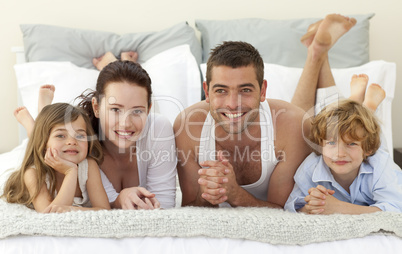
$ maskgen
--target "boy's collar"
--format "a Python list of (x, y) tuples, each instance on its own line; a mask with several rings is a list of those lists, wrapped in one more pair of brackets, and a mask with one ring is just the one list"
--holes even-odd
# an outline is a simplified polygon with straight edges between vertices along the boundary
[[(319, 182), (330, 182), (333, 184), (336, 182), (329, 168), (325, 163), (322, 156), (321, 155), (319, 161), (315, 167), (312, 177), (312, 181), (316, 183)], [(359, 173), (357, 174), (372, 174), (374, 170), (372, 166), (368, 163), (363, 162), (360, 166)]]
[(331, 173), (329, 168), (325, 163), (323, 159), (323, 155), (319, 156), (319, 161), (316, 165), (312, 176), (312, 181), (316, 183), (319, 182), (329, 182), (334, 183), (335, 181)]

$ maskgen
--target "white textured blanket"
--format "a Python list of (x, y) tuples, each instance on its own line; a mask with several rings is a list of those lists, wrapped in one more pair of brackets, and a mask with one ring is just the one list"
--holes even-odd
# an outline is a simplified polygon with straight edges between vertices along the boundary
[(398, 213), (384, 212), (362, 215), (313, 215), (295, 214), (276, 209), (262, 208), (198, 208), (192, 207), (162, 210), (144, 211), (146, 210), (132, 211), (117, 210), (105, 211), (72, 212), (61, 214), (41, 214), (20, 205), (8, 204), (0, 199), (0, 238), (18, 235), (33, 235), (122, 238), (127, 237), (163, 237), (167, 236), (182, 237), (204, 236), (206, 237), (244, 239), (276, 244), (301, 245), (312, 243), (362, 237), (374, 233), (390, 233), (402, 238), (402, 214)]

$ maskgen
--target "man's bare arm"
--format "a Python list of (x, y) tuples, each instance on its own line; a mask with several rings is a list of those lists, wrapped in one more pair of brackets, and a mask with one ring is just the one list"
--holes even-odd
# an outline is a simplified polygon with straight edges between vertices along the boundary
[(185, 110), (177, 117), (173, 126), (176, 138), (177, 153), (178, 159), (177, 172), (178, 170), (179, 181), (182, 194), (182, 206), (214, 206), (201, 197), (202, 192), (201, 187), (198, 182), (199, 176), (198, 171), (201, 167), (198, 162), (196, 151), (199, 144), (199, 138), (201, 133), (202, 125), (205, 119), (205, 115), (197, 117), (198, 113), (190, 114), (193, 112), (203, 110), (207, 112), (205, 108), (205, 102), (200, 102)]
[(294, 186), (294, 175), (298, 167), (311, 152), (311, 149), (306, 142), (305, 139), (309, 132), (311, 124), (309, 118), (304, 118), (305, 114), (303, 110), (291, 104), (282, 101), (270, 100), (271, 111), (279, 108), (284, 110), (282, 114), (275, 115), (274, 125), (275, 133), (275, 149), (279, 162), (276, 166), (271, 176), (268, 191), (268, 201), (281, 206), (282, 208), (284, 206)]

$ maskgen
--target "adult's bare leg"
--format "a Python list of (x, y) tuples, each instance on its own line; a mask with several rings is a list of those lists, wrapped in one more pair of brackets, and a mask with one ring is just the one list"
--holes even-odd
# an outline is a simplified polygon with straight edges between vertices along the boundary
[(308, 47), (308, 54), (304, 68), (294, 95), (291, 102), (305, 110), (306, 112), (315, 106), (316, 89), (325, 87), (334, 86), (335, 84), (329, 64), (328, 57), (328, 52), (338, 39), (355, 25), (356, 20), (354, 19), (335, 14), (331, 14), (326, 16), (324, 20), (315, 23), (310, 26), (306, 35), (302, 37), (302, 43)]
[(126, 52), (122, 52), (121, 55), (121, 60), (126, 61), (131, 61), (136, 63), (138, 60), (138, 53), (133, 51), (130, 51)]

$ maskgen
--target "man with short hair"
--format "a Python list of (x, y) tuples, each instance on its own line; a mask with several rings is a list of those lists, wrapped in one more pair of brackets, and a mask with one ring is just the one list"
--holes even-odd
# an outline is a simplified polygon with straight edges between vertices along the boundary
[(207, 65), (207, 79), (203, 86), (207, 100), (198, 103), (188, 108), (177, 118), (174, 126), (179, 160), (178, 169), (183, 198), (182, 205), (205, 206), (215, 206), (225, 202), (233, 206), (258, 206), (283, 207), (293, 187), (293, 176), (297, 168), (310, 151), (303, 139), (301, 123), (304, 111), (293, 105), (283, 101), (266, 99), (267, 83), (263, 78), (264, 72), (264, 63), (257, 50), (248, 43), (240, 42), (226, 42), (213, 50)]
[(182, 206), (253, 206), (282, 208), (293, 188), (294, 182), (293, 177), (298, 167), (312, 150), (304, 140), (304, 134), (308, 134), (310, 129), (310, 121), (302, 121), (306, 111), (314, 105), (316, 88), (333, 82), (333, 75), (326, 75), (330, 70), (328, 62), (328, 51), (338, 39), (354, 25), (356, 21), (339, 15), (328, 15), (325, 19), (312, 25), (302, 42), (308, 47), (308, 55), (305, 68), (300, 79), (292, 104), (280, 100), (266, 99), (267, 83), (264, 79), (264, 63), (258, 51), (250, 44), (243, 42), (225, 42), (214, 49), (207, 63), (206, 80), (203, 84), (206, 99), (187, 108), (177, 117), (174, 126), (179, 163), (177, 168), (182, 192)]

